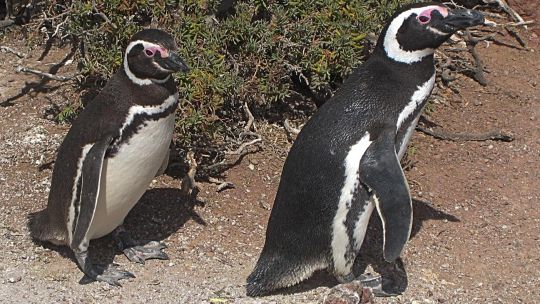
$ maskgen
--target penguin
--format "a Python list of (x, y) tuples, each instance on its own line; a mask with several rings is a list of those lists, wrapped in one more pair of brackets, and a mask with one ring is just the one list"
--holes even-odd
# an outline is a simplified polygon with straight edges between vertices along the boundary
[(168, 162), (168, 154), (174, 127), (175, 113), (178, 103), (178, 92), (172, 74), (176, 72), (188, 72), (188, 66), (176, 52), (177, 48), (173, 37), (166, 32), (156, 29), (146, 29), (137, 33), (130, 39), (124, 54), (122, 68), (115, 73), (96, 97), (80, 114), (74, 122), (59, 148), (53, 172), (47, 208), (30, 215), (28, 226), (34, 240), (69, 246), (81, 271), (89, 278), (119, 286), (119, 280), (135, 276), (131, 273), (112, 266), (102, 267), (93, 264), (88, 255), (89, 241), (112, 233), (120, 248), (131, 261), (141, 263), (150, 258), (167, 259), (167, 255), (161, 251), (165, 246), (155, 241), (144, 245), (132, 240), (122, 225), (124, 219), (144, 193), (155, 176)]
[(311, 117), (298, 135), (285, 161), (279, 186), (269, 220), (263, 249), (254, 269), (247, 279), (246, 292), (248, 296), (261, 296), (276, 290), (294, 285), (308, 278), (317, 270), (327, 269), (341, 284), (356, 279), (352, 267), (363, 242), (369, 220), (373, 210), (377, 210), (383, 226), (383, 258), (391, 263), (400, 256), (410, 235), (412, 224), (412, 203), (407, 182), (400, 163), (422, 110), (435, 84), (434, 51), (456, 31), (485, 23), (483, 15), (476, 11), (464, 9), (451, 9), (437, 3), (420, 3), (406, 6), (397, 11), (383, 29), (371, 56), (353, 72), (332, 97)]

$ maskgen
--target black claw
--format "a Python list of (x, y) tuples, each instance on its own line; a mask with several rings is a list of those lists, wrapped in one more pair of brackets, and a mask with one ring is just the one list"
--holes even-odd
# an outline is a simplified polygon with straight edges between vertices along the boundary
[(358, 279), (365, 287), (374, 288), (380, 288), (382, 285), (382, 277), (379, 275), (365, 274), (367, 275), (363, 274), (358, 277)]
[[(119, 280), (131, 278), (135, 278), (135, 276), (130, 272), (124, 270), (118, 269), (117, 264), (111, 264), (105, 267), (101, 266), (97, 266), (92, 263), (89, 258), (87, 251), (79, 252), (74, 251), (78, 266), (82, 270), (86, 277), (92, 280), (105, 282), (111, 285), (121, 287)], [(87, 281), (83, 278), (80, 282), (84, 284)]]
[(130, 236), (128, 232), (121, 226), (116, 229), (113, 235), (117, 242), (119, 248), (123, 251), (125, 255), (130, 261), (144, 265), (146, 260), (153, 259), (157, 259), (168, 260), (169, 256), (165, 253), (161, 251), (167, 247), (164, 243), (156, 241), (134, 241)]
[(128, 271), (122, 270), (117, 269), (116, 267), (112, 266), (113, 267), (109, 267), (100, 275), (98, 275), (96, 279), (99, 281), (103, 281), (115, 286), (121, 286), (121, 285), (118, 280), (133, 278), (135, 278), (135, 275)]
[(370, 289), (375, 297), (392, 297), (397, 296), (401, 293), (390, 292), (385, 290), (384, 286), (387, 286), (388, 280), (383, 278), (379, 275), (366, 274), (368, 275), (359, 275), (358, 279), (364, 286)]
[(393, 293), (385, 291), (381, 288), (372, 288), (371, 290), (373, 295), (376, 297), (394, 297), (400, 295), (399, 293)]
[(161, 246), (148, 246), (148, 244), (143, 246), (136, 246), (124, 249), (124, 253), (129, 260), (133, 262), (139, 263), (144, 265), (146, 260), (153, 259), (157, 259), (168, 260), (169, 258), (167, 254), (162, 251), (163, 247)]

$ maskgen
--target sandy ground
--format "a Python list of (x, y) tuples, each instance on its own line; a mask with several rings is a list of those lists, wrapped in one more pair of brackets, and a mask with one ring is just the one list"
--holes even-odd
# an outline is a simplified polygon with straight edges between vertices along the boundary
[[(240, 164), (227, 172), (225, 178), (237, 187), (217, 194), (215, 185), (203, 184), (198, 199), (205, 203), (193, 204), (181, 196), (177, 169), (171, 169), (152, 183), (151, 187), (128, 217), (126, 223), (138, 238), (165, 241), (170, 261), (148, 261), (144, 266), (131, 263), (116, 249), (110, 237), (91, 242), (92, 256), (101, 263), (115, 262), (138, 277), (123, 282), (123, 287), (115, 288), (103, 283), (78, 284), (82, 277), (66, 248), (35, 244), (30, 240), (26, 226), (26, 214), (42, 209), (46, 204), (52, 170), (44, 164), (54, 159), (55, 151), (70, 126), (57, 124), (50, 119), (55, 107), (61, 108), (71, 99), (79, 98), (81, 93), (73, 85), (42, 81), (37, 77), (13, 72), (19, 64), (47, 69), (64, 58), (68, 50), (55, 49), (41, 61), (37, 61), (41, 51), (27, 49), (22, 42), (0, 37), (0, 44), (15, 47), (30, 54), (30, 58), (20, 59), (11, 54), (1, 54), (0, 73), (0, 190), (0, 303), (119, 303), (132, 302), (165, 303), (319, 303), (336, 283), (325, 271), (297, 287), (269, 297), (254, 299), (245, 296), (244, 282), (255, 263), (264, 241), (265, 228), (279, 180), (281, 169), (290, 145), (282, 128), (262, 122), (262, 132), (267, 139), (261, 152), (247, 156)], [(527, 51), (495, 45), (479, 45), (479, 52), (486, 66), (489, 85), (484, 88), (465, 76), (458, 77), (455, 91), (445, 89), (429, 118), (445, 131), (461, 133), (479, 133), (499, 129), (515, 136), (514, 142), (487, 141), (471, 142), (442, 141), (419, 133), (414, 135), (408, 157), (413, 165), (406, 173), (415, 202), (413, 235), (403, 257), (407, 272), (405, 292), (399, 297), (376, 299), (376, 303), (540, 303), (540, 128), (540, 51), (537, 35), (524, 33), (531, 49)], [(368, 262), (376, 270), (385, 269), (380, 257), (381, 238), (378, 218), (373, 217), (367, 239), (355, 268), (361, 272)], [(72, 64), (60, 68), (58, 74), (69, 75), (76, 70)]]

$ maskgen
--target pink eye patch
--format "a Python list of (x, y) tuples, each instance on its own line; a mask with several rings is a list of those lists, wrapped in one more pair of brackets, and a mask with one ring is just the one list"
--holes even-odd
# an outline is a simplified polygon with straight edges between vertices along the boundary
[(154, 56), (156, 52), (160, 52), (159, 53), (162, 58), (166, 58), (169, 56), (168, 51), (168, 50), (162, 47), (158, 46), (151, 46), (146, 48), (145, 47), (144, 53), (145, 51), (146, 56), (150, 57)]
[(423, 11), (420, 14), (417, 18), (421, 24), (425, 24), (431, 21), (431, 13), (434, 11), (438, 11), (442, 16), (446, 17), (448, 14), (448, 9), (445, 7), (440, 6), (436, 6), (434, 7), (430, 7), (430, 8)]

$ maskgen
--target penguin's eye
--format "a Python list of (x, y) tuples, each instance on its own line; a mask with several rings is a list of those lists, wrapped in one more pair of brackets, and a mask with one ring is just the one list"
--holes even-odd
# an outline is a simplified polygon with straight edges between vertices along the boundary
[(147, 57), (151, 57), (154, 56), (155, 52), (154, 51), (149, 49), (145, 49), (145, 54)]
[(426, 23), (430, 22), (431, 18), (428, 16), (425, 15), (421, 15), (417, 18), (421, 24), (428, 24)]

